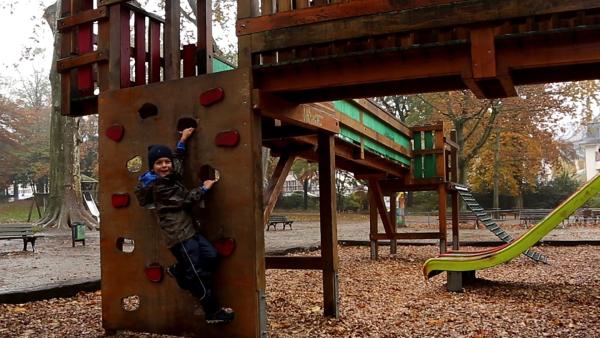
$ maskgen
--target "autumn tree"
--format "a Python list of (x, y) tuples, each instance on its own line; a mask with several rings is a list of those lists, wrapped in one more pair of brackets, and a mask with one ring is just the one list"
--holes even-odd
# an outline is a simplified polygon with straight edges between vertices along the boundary
[(61, 90), (56, 66), (61, 45), (61, 38), (56, 28), (57, 20), (57, 13), (60, 13), (60, 1), (46, 8), (43, 17), (52, 31), (54, 37), (53, 58), (50, 74), (51, 92), (51, 117), (50, 140), (50, 191), (47, 208), (43, 217), (38, 223), (41, 226), (52, 226), (58, 228), (68, 228), (71, 221), (83, 221), (91, 228), (97, 226), (97, 222), (83, 205), (80, 181), (80, 160), (79, 145), (81, 141), (79, 134), (79, 118), (61, 116)]
[(310, 162), (304, 159), (297, 159), (293, 164), (291, 170), (295, 179), (301, 183), (303, 187), (303, 209), (306, 210), (308, 209), (308, 191), (309, 193), (311, 183), (318, 177), (318, 167), (317, 163)]

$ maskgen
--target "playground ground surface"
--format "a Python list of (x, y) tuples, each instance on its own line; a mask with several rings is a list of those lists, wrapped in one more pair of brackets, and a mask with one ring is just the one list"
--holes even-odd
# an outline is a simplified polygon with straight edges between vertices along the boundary
[[(418, 245), (400, 246), (396, 255), (390, 255), (387, 247), (380, 247), (380, 261), (370, 261), (368, 247), (340, 247), (340, 277), (341, 317), (337, 320), (322, 317), (320, 272), (313, 271), (268, 270), (267, 278), (269, 330), (272, 337), (386, 337), (409, 336), (488, 337), (517, 336), (587, 337), (600, 335), (600, 275), (596, 270), (600, 260), (600, 246), (537, 247), (539, 251), (549, 256), (550, 265), (536, 264), (522, 256), (500, 267), (478, 272), (483, 281), (459, 294), (446, 293), (444, 276), (435, 277), (430, 283), (425, 283), (420, 271), (423, 262), (437, 253), (437, 246), (422, 242)], [(0, 294), (55, 286), (74, 281), (99, 279), (99, 237), (97, 232), (89, 232), (86, 245), (72, 248), (69, 233), (51, 231), (38, 241), (36, 253), (20, 251), (21, 241), (0, 241), (0, 267), (7, 272), (0, 276)], [(53, 336), (73, 336), (94, 337), (102, 334), (99, 292), (88, 292), (69, 298), (48, 300), (12, 305), (0, 305), (0, 337)], [(317, 223), (296, 221), (293, 230), (265, 232), (267, 252), (281, 252), (311, 249), (318, 246), (319, 232)], [(570, 225), (563, 229), (555, 229), (546, 239), (572, 244), (582, 241), (600, 241), (600, 225)], [(343, 242), (360, 243), (368, 239), (368, 223), (341, 215), (337, 235)], [(468, 224), (462, 231), (461, 239), (473, 242), (494, 241), (486, 229), (474, 230)], [(409, 230), (431, 230), (434, 225), (427, 225), (425, 219), (409, 220)], [(525, 229), (508, 221), (505, 225), (516, 236)], [(143, 335), (123, 332), (122, 337)], [(318, 251), (292, 254), (317, 255)]]

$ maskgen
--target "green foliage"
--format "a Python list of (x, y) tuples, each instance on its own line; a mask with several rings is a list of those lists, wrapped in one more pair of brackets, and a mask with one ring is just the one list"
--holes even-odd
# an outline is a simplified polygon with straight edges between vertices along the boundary
[(535, 190), (531, 189), (523, 194), (524, 199), (523, 204), (525, 208), (548, 208), (552, 209), (557, 206), (569, 196), (575, 192), (581, 184), (574, 174), (563, 172), (547, 183), (543, 182), (538, 183)]
[[(292, 210), (300, 210), (304, 209), (304, 198), (303, 193), (299, 192), (295, 192), (287, 196), (280, 196), (276, 204), (275, 208), (279, 209)], [(314, 210), (318, 209), (319, 205), (319, 200), (317, 197), (313, 197), (309, 196), (308, 201), (307, 209)]]
[(408, 206), (407, 207), (410, 211), (419, 212), (430, 211), (438, 209), (438, 196), (437, 192), (431, 191), (424, 191), (420, 192), (413, 192), (412, 197)]

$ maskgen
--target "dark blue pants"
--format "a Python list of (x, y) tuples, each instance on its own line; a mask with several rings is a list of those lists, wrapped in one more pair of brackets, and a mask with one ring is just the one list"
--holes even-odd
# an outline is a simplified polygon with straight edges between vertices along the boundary
[(195, 297), (202, 298), (201, 303), (204, 309), (205, 313), (212, 313), (218, 310), (219, 306), (213, 294), (212, 285), (212, 280), (213, 274), (217, 267), (218, 260), (217, 251), (209, 241), (200, 234), (196, 235), (171, 247), (170, 251), (176, 257), (177, 263), (172, 270), (177, 282), (180, 287), (191, 292)]

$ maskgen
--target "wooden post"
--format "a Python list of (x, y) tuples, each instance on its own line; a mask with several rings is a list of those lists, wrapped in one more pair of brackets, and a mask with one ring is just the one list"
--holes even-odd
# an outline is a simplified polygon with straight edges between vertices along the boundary
[(447, 193), (446, 188), (444, 184), (440, 184), (438, 187), (439, 203), (439, 221), (440, 243), (439, 242), (440, 249), (440, 253), (445, 253), (447, 250), (447, 222), (446, 218), (447, 206)]
[(319, 175), (320, 204), (321, 253), (323, 261), (323, 286), (324, 308), (324, 315), (339, 318), (339, 300), (338, 269), (337, 236), (335, 181), (335, 151), (334, 136), (330, 134), (320, 133), (318, 139)]
[(212, 73), (213, 69), (212, 65), (213, 51), (212, 22), (212, 0), (197, 0), (197, 57), (198, 75), (203, 74)]
[(454, 191), (451, 193), (452, 213), (452, 250), (459, 250), (459, 196), (458, 192)]
[(129, 61), (130, 51), (129, 10), (120, 4), (110, 6), (109, 49), (110, 50), (108, 68), (108, 89), (113, 89), (126, 88), (130, 86), (130, 70)]
[[(395, 192), (389, 196), (390, 200), (390, 218), (392, 225), (392, 234), (395, 235), (397, 231), (397, 220), (396, 213), (397, 209), (396, 202), (397, 193)], [(397, 252), (397, 240), (394, 238), (390, 238), (390, 254), (396, 254)]]
[(370, 256), (371, 260), (378, 260), (378, 240), (374, 236), (378, 234), (378, 222), (377, 205), (375, 199), (375, 195), (373, 189), (369, 183), (368, 190), (369, 205), (370, 223)]
[(180, 59), (181, 61), (180, 52), (180, 39), (179, 35), (180, 27), (179, 28), (180, 20), (180, 0), (166, 0), (165, 7), (164, 41), (165, 78), (165, 80), (171, 80), (180, 78)]

